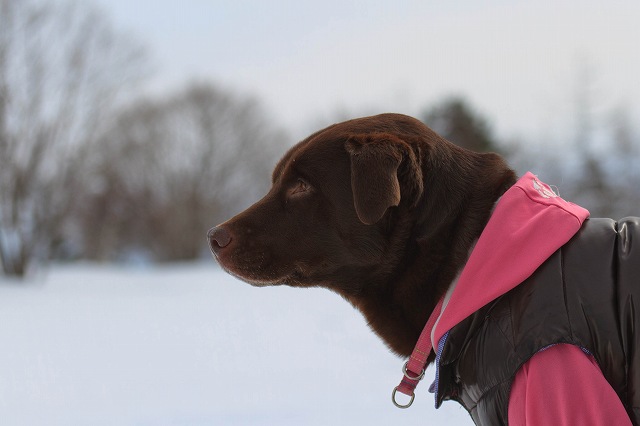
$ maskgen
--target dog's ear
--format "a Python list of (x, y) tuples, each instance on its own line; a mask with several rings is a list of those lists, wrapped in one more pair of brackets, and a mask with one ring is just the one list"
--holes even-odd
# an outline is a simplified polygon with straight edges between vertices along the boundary
[(389, 207), (398, 206), (403, 198), (407, 198), (414, 206), (422, 191), (422, 174), (416, 157), (409, 145), (394, 135), (385, 133), (370, 133), (372, 134), (354, 135), (348, 138), (345, 147), (350, 156), (351, 166), (351, 183), (356, 213), (361, 222), (368, 225), (377, 223), (384, 215)]

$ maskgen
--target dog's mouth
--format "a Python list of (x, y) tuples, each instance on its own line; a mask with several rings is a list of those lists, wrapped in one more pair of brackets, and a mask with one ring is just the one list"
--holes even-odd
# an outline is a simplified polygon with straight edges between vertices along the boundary
[(289, 271), (277, 271), (277, 269), (264, 263), (264, 258), (260, 258), (260, 261), (255, 260), (250, 262), (242, 262), (245, 266), (239, 265), (235, 262), (231, 262), (227, 259), (223, 260), (218, 255), (213, 255), (217, 261), (225, 271), (236, 278), (249, 284), (255, 287), (263, 287), (284, 285), (295, 286), (301, 286), (304, 280), (304, 275), (300, 267), (294, 267)]
[(257, 245), (254, 241), (244, 242), (233, 235), (226, 227), (220, 226), (210, 229), (208, 235), (209, 245), (212, 255), (221, 267), (228, 273), (238, 279), (256, 287), (262, 287), (282, 285), (299, 286), (304, 286), (305, 279), (311, 271), (304, 261), (296, 260), (291, 263), (277, 257), (267, 248)]
[(225, 271), (233, 276), (238, 279), (244, 282), (249, 284), (254, 287), (266, 287), (286, 285), (291, 286), (298, 286), (302, 285), (301, 275), (296, 271), (289, 275), (276, 279), (268, 279), (257, 277), (250, 277), (225, 269)]
[(252, 278), (245, 277), (231, 272), (227, 271), (236, 278), (244, 282), (249, 284), (254, 287), (260, 287), (258, 288), (266, 287), (282, 285), (285, 284), (282, 282), (256, 279)]

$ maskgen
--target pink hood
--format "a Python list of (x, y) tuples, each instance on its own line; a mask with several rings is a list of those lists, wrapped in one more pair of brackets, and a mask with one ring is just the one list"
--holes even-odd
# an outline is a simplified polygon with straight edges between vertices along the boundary
[(436, 348), (441, 337), (450, 329), (483, 306), (514, 288), (526, 279), (549, 257), (576, 234), (589, 214), (587, 210), (577, 205), (567, 202), (555, 194), (550, 188), (529, 171), (503, 195), (471, 254), (469, 259), (447, 301), (432, 333), (432, 342)]

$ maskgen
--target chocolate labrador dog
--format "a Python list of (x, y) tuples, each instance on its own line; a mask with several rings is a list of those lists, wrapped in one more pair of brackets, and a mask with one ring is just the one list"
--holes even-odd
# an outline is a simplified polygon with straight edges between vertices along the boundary
[(495, 202), (516, 180), (515, 174), (498, 154), (476, 153), (461, 148), (447, 141), (416, 119), (398, 114), (384, 114), (339, 123), (317, 132), (291, 148), (275, 167), (272, 177), (272, 188), (262, 200), (226, 222), (210, 230), (208, 236), (211, 249), (220, 265), (229, 273), (255, 286), (286, 285), (297, 287), (321, 286), (337, 292), (363, 313), (373, 330), (399, 355), (409, 356), (431, 312), (467, 259), (470, 248), (485, 227)]
[[(270, 193), (250, 208), (208, 232), (211, 250), (224, 270), (253, 285), (323, 286), (338, 293), (363, 313), (372, 328), (395, 353), (408, 358), (402, 381), (393, 394), (394, 403), (403, 408), (410, 405), (425, 366), (436, 358), (437, 378), (433, 386), (437, 405), (450, 398), (463, 404), (477, 424), (525, 424), (535, 417), (533, 424), (629, 424), (640, 424), (640, 335), (640, 319), (634, 301), (640, 300), (640, 244), (640, 218), (588, 219), (588, 211), (557, 196), (550, 187), (529, 172), (518, 179), (498, 154), (471, 152), (448, 142), (416, 119), (392, 113), (341, 122), (317, 132), (291, 148), (274, 168)], [(396, 391), (410, 397), (409, 404), (397, 403)]]

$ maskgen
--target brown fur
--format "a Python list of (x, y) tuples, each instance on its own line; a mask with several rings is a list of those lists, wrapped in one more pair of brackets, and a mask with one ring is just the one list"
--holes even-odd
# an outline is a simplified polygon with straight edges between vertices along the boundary
[(413, 118), (396, 114), (384, 114), (339, 123), (313, 134), (289, 150), (275, 167), (272, 188), (262, 200), (209, 232), (210, 245), (218, 261), (226, 271), (254, 285), (260, 286), (282, 284), (298, 287), (321, 286), (337, 292), (362, 312), (375, 332), (398, 354), (408, 357), (437, 301), (444, 293), (466, 260), (471, 246), (486, 224), (495, 201), (516, 181), (515, 175), (499, 155), (475, 153), (453, 145)]

